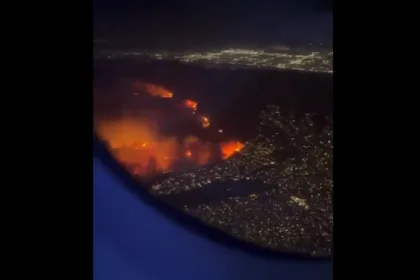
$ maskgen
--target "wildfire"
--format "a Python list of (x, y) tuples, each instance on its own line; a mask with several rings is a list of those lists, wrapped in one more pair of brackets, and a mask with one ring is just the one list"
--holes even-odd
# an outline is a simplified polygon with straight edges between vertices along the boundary
[(192, 159), (200, 165), (204, 165), (208, 163), (210, 161), (211, 155), (211, 143), (208, 143), (199, 139), (198, 138), (193, 136), (189, 136), (184, 139), (184, 146), (186, 150), (186, 155), (187, 157)]
[(174, 165), (180, 158), (183, 152), (184, 156), (199, 165), (204, 165), (209, 163), (211, 157), (212, 149), (215, 144), (208, 143), (193, 136), (186, 137), (181, 141), (177, 141), (175, 137), (165, 137), (160, 134), (158, 128), (152, 121), (143, 119), (122, 118), (114, 121), (99, 121), (96, 131), (107, 142), (112, 150), (115, 157), (126, 166), (135, 174), (143, 176), (157, 171), (162, 172), (166, 172), (171, 171)]
[[(135, 90), (139, 90), (143, 91), (152, 96), (158, 97), (166, 99), (167, 98), (171, 98), (173, 97), (173, 93), (167, 89), (159, 85), (147, 83), (144, 83), (140, 81), (135, 81), (132, 83), (134, 91)], [(135, 92), (134, 95), (138, 95), (138, 92)]]
[(149, 94), (153, 96), (157, 96), (163, 98), (171, 98), (173, 97), (173, 93), (166, 89), (160, 86), (152, 84), (146, 84), (145, 87), (145, 91)]
[(115, 121), (105, 121), (99, 122), (97, 129), (98, 134), (108, 143), (118, 160), (128, 166), (133, 166), (134, 172), (140, 175), (148, 174), (154, 170), (166, 171), (170, 169), (174, 160), (170, 159), (176, 159), (179, 145), (175, 138), (169, 137), (161, 137), (156, 127), (152, 122), (145, 120), (120, 119)]
[[(168, 172), (176, 168), (177, 164), (182, 162), (182, 158), (187, 158), (198, 165), (205, 165), (209, 163), (213, 154), (217, 158), (221, 154), (223, 159), (227, 159), (245, 147), (243, 143), (236, 141), (232, 141), (220, 143), (212, 143), (203, 141), (194, 136), (190, 136), (178, 140), (174, 137), (163, 136), (160, 132), (158, 127), (151, 115), (146, 119), (131, 118), (127, 117), (112, 121), (107, 120), (99, 122), (96, 131), (108, 143), (116, 158), (131, 170), (135, 174), (143, 176), (157, 172)], [(134, 95), (138, 95), (138, 91), (162, 98), (173, 98), (173, 93), (161, 86), (137, 81), (133, 83), (135, 92)], [(196, 114), (203, 128), (208, 128), (211, 123), (208, 117), (202, 115), (197, 110), (198, 102), (186, 98), (182, 103), (185, 108), (192, 110), (192, 114)], [(218, 133), (223, 133), (223, 129), (217, 129)]]
[(195, 111), (197, 108), (198, 103), (192, 100), (187, 99), (185, 100), (184, 101), (184, 106), (187, 108), (189, 108)]
[(223, 159), (226, 159), (232, 156), (233, 154), (238, 152), (242, 150), (245, 146), (246, 145), (238, 141), (231, 141), (229, 142), (225, 142), (220, 144), (220, 147), (223, 155)]
[(201, 118), (200, 116), (200, 121), (202, 125), (203, 128), (206, 128), (210, 126), (210, 122), (208, 118), (209, 117), (202, 116)]
[(192, 156), (192, 152), (190, 150), (186, 150), (185, 156), (189, 158)]

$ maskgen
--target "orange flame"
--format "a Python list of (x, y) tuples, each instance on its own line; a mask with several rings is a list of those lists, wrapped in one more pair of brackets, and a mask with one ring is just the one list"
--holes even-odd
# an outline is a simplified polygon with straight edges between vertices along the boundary
[(238, 141), (228, 141), (230, 142), (225, 142), (220, 144), (221, 152), (222, 150), (223, 159), (226, 159), (232, 156), (233, 154), (238, 152), (242, 150), (245, 146), (246, 145)]
[(166, 172), (170, 171), (183, 153), (185, 157), (199, 165), (203, 165), (208, 164), (211, 158), (212, 148), (212, 144), (203, 141), (193, 136), (185, 137), (181, 143), (177, 141), (175, 137), (165, 137), (161, 135), (156, 124), (149, 120), (134, 119), (127, 117), (112, 121), (99, 121), (96, 131), (101, 138), (107, 141), (115, 157), (135, 174), (142, 176), (150, 174), (157, 171)]
[(163, 98), (171, 98), (173, 97), (173, 93), (166, 89), (160, 86), (152, 84), (146, 84), (145, 87), (145, 91), (149, 94), (153, 96), (155, 96)]
[[(132, 81), (132, 86), (135, 91), (144, 91), (148, 94), (155, 97), (166, 98), (171, 98), (173, 97), (173, 93), (167, 89), (159, 85), (141, 82), (142, 81)], [(134, 95), (138, 95), (138, 92), (135, 92)]]
[(197, 108), (197, 104), (198, 106), (197, 102), (196, 102), (192, 100), (187, 99), (185, 100), (184, 101), (184, 106), (187, 108), (189, 108), (195, 111)]
[[(126, 117), (113, 121), (105, 121), (99, 122), (97, 129), (98, 134), (107, 141), (117, 159), (129, 168), (134, 174), (145, 175), (154, 174), (156, 171), (167, 172), (176, 167), (178, 162), (184, 157), (199, 165), (204, 165), (209, 163), (212, 157), (213, 149), (218, 145), (203, 141), (193, 136), (186, 137), (181, 142), (177, 141), (175, 137), (167, 137), (161, 135), (158, 128), (151, 117), (146, 120), (142, 120)], [(152, 96), (156, 96), (162, 98), (173, 98), (173, 93), (161, 86), (157, 85), (134, 81), (133, 84), (134, 95), (138, 95), (137, 91), (146, 92)], [(244, 148), (245, 144), (235, 141), (231, 141), (218, 144), (223, 159), (227, 159)], [(192, 114), (196, 114), (198, 104), (195, 100), (185, 99), (183, 102), (184, 107), (192, 110)], [(207, 116), (199, 116), (198, 118), (203, 128), (208, 128), (211, 123)], [(223, 129), (218, 129), (218, 133), (223, 133)], [(214, 156), (219, 156), (215, 152)]]
[(210, 126), (210, 122), (208, 118), (209, 117), (202, 116), (201, 118), (200, 116), (200, 121), (204, 129), (205, 128), (206, 128)]
[(113, 121), (105, 121), (99, 122), (97, 129), (98, 133), (109, 145), (117, 159), (128, 166), (133, 166), (133, 172), (140, 175), (149, 174), (151, 169), (168, 171), (172, 165), (172, 161), (167, 159), (175, 159), (179, 146), (175, 138), (169, 137), (161, 137), (155, 125), (149, 121), (143, 120), (135, 120), (126, 118)]
[(190, 158), (192, 156), (192, 152), (190, 150), (186, 150), (185, 155), (186, 157)]
[(204, 142), (193, 136), (189, 136), (184, 139), (184, 144), (187, 150), (186, 155), (186, 156), (190, 158), (192, 157), (199, 165), (203, 165), (207, 164), (210, 160), (211, 156), (211, 144), (209, 143)]

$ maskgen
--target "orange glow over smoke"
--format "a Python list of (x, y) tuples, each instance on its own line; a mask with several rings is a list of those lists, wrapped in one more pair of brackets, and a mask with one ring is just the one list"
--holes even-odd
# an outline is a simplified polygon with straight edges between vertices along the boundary
[[(145, 83), (140, 81), (132, 81), (132, 85), (134, 90), (137, 91), (143, 91), (152, 96), (156, 97), (165, 98), (163, 99), (171, 98), (173, 97), (173, 93), (167, 89), (159, 85), (149, 83)], [(139, 93), (135, 93), (136, 96)]]
[(189, 136), (184, 139), (184, 144), (186, 151), (186, 155), (188, 158), (192, 158), (194, 161), (200, 165), (204, 165), (208, 163), (209, 163), (211, 155), (211, 144), (201, 140), (194, 136)]
[(152, 121), (126, 118), (114, 121), (102, 121), (98, 123), (97, 132), (102, 138), (108, 142), (110, 148), (118, 160), (133, 170), (133, 172), (139, 175), (146, 175), (157, 171), (168, 172), (176, 161), (180, 159), (180, 155), (184, 154), (187, 159), (193, 161), (197, 164), (202, 165), (208, 164), (211, 156), (211, 144), (192, 136), (186, 137), (181, 143), (173, 137), (165, 137), (159, 134), (157, 126)]
[(157, 96), (163, 98), (171, 98), (173, 97), (173, 93), (166, 89), (160, 86), (152, 84), (146, 84), (145, 87), (145, 91), (149, 94), (153, 96)]
[(104, 121), (100, 122), (97, 128), (97, 132), (103, 139), (107, 141), (117, 159), (127, 165), (135, 166), (135, 172), (141, 175), (149, 173), (147, 166), (151, 168), (150, 163), (153, 158), (156, 162), (155, 167), (158, 170), (166, 171), (170, 168), (174, 158), (176, 158), (179, 145), (174, 137), (161, 137), (158, 132), (157, 127), (151, 122), (144, 120), (135, 120), (127, 118), (114, 121)]
[[(204, 141), (194, 136), (189, 136), (181, 140), (171, 137), (163, 136), (159, 131), (159, 127), (151, 118), (143, 119), (126, 117), (112, 121), (108, 120), (99, 121), (96, 130), (99, 136), (108, 142), (110, 148), (116, 158), (130, 169), (134, 173), (140, 175), (148, 175), (157, 172), (170, 172), (176, 163), (181, 160), (185, 160), (190, 162), (194, 162), (199, 165), (205, 165), (209, 163), (212, 157), (212, 153), (219, 151), (223, 159), (227, 159), (245, 147), (243, 143), (236, 141), (225, 142), (217, 144)], [(162, 86), (138, 81), (133, 81), (132, 85), (135, 92), (134, 95), (138, 95), (137, 91), (161, 98), (172, 98), (174, 94)], [(197, 111), (198, 102), (188, 99), (182, 100), (183, 108), (190, 109), (194, 115)], [(211, 124), (210, 119), (206, 116), (200, 115), (198, 111), (197, 117), (203, 128), (209, 128)], [(215, 133), (223, 133), (223, 129), (217, 129)]]
[(187, 150), (185, 154), (186, 156), (186, 157), (190, 158), (192, 156), (192, 152), (189, 150)]
[(184, 106), (187, 108), (189, 108), (195, 111), (197, 108), (197, 104), (198, 106), (197, 102), (193, 101), (194, 100), (190, 100), (186, 99), (188, 100), (184, 100)]

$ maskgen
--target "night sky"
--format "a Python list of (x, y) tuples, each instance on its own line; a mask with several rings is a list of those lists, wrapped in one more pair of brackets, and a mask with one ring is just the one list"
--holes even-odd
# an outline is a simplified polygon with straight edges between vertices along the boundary
[(333, 0), (281, 0), (235, 1), (157, 0), (142, 1), (128, 0), (94, 0), (94, 35), (96, 40), (105, 40), (114, 46), (166, 48), (217, 47), (249, 47), (284, 44), (293, 45), (322, 44), (327, 47), (332, 45), (332, 18)]

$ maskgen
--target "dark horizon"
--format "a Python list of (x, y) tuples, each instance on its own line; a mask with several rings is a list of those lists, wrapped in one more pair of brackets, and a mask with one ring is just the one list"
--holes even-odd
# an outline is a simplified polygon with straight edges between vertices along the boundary
[(261, 0), (252, 4), (246, 4), (235, 2), (220, 4), (214, 2), (208, 3), (198, 3), (194, 1), (170, 1), (166, 0), (148, 1), (142, 1), (126, 0), (122, 1), (108, 0), (94, 0), (94, 39), (106, 41), (116, 47), (149, 48), (181, 48), (208, 47), (257, 47), (275, 45), (306, 45), (310, 43), (318, 45), (332, 46), (332, 10), (333, 6), (331, 0), (283, 0), (275, 1)]

